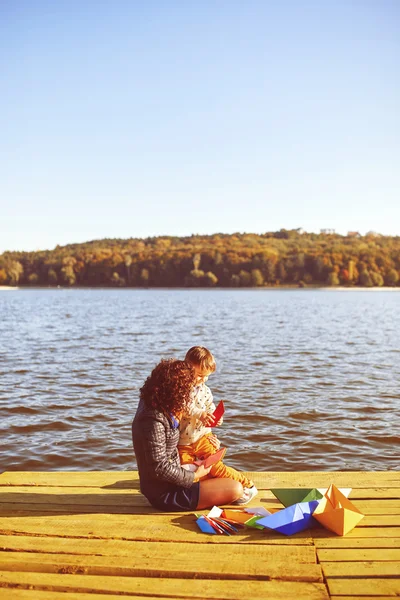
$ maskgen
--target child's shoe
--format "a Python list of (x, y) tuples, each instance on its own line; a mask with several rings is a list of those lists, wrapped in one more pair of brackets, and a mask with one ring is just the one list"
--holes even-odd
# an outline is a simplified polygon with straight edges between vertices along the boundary
[(254, 485), (250, 488), (244, 488), (244, 493), (242, 497), (231, 503), (234, 505), (242, 506), (245, 505), (251, 501), (258, 493), (258, 491), (255, 485)]

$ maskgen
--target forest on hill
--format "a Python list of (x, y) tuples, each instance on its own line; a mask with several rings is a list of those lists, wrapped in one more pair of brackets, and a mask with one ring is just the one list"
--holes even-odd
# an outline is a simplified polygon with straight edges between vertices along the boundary
[(163, 287), (256, 287), (286, 285), (361, 286), (400, 286), (400, 236), (390, 237), (372, 233), (362, 236), (355, 232), (346, 236), (333, 233), (319, 234), (285, 229), (263, 234), (236, 233), (232, 234), (195, 235), (187, 237), (162, 236), (143, 239), (106, 239), (57, 247), (52, 250), (29, 252), (4, 252), (0, 257), (0, 285), (40, 286)]

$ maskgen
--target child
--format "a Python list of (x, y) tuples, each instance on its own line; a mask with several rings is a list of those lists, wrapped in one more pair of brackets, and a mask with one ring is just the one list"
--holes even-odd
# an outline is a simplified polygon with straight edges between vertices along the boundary
[[(190, 470), (195, 460), (199, 458), (203, 459), (215, 453), (221, 444), (212, 432), (210, 426), (214, 419), (213, 414), (215, 407), (211, 391), (205, 384), (209, 375), (216, 370), (216, 363), (214, 357), (208, 349), (200, 346), (194, 346), (186, 354), (185, 361), (194, 368), (197, 378), (197, 383), (192, 391), (188, 411), (180, 420), (180, 435), (178, 448), (181, 464)], [(209, 476), (220, 478), (230, 478), (242, 483), (244, 490), (244, 495), (232, 504), (245, 505), (259, 492), (253, 482), (241, 473), (220, 461), (211, 467)], [(222, 424), (222, 417), (216, 425)]]

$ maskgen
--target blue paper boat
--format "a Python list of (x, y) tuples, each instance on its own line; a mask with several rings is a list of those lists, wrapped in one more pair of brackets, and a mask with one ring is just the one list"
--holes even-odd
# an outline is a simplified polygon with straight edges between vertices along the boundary
[(320, 502), (315, 500), (314, 501), (298, 503), (263, 518), (257, 521), (257, 525), (261, 525), (266, 528), (277, 531), (285, 535), (291, 535), (300, 532), (317, 524), (312, 514)]

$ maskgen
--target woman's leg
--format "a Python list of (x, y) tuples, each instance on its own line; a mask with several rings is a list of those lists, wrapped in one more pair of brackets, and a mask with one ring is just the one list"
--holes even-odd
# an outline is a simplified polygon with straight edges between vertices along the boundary
[(214, 506), (214, 505), (229, 504), (242, 497), (243, 495), (243, 487), (241, 483), (231, 479), (214, 478), (200, 481), (199, 499), (197, 509), (202, 509)]
[[(208, 478), (229, 478), (240, 482), (242, 486), (249, 488), (253, 486), (253, 482), (242, 473), (233, 468), (226, 465), (220, 460), (218, 463), (214, 464), (211, 468)], [(216, 449), (209, 440), (209, 436), (205, 434), (196, 444), (196, 452), (199, 456), (203, 456), (207, 457), (215, 453)], [(181, 462), (183, 465), (183, 461), (181, 458)], [(185, 462), (189, 462), (187, 459)]]

